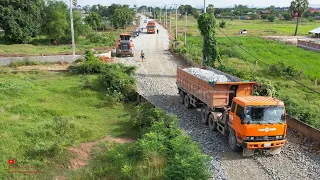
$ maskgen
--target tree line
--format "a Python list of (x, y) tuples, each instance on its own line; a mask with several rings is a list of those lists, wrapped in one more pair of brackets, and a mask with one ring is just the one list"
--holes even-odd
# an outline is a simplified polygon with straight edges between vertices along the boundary
[[(71, 27), (69, 7), (63, 1), (53, 0), (5, 0), (0, 2), (0, 28), (4, 30), (5, 38), (14, 43), (30, 43), (32, 39), (38, 36), (43, 35), (47, 36), (51, 41), (52, 45), (56, 43), (56, 41), (71, 42)], [(121, 27), (125, 27), (131, 23), (135, 15), (134, 11), (130, 9), (128, 5), (113, 4), (108, 7), (100, 5), (95, 5), (90, 8), (85, 7), (89, 15), (83, 20), (81, 16), (81, 10), (74, 8), (73, 13), (74, 35), (77, 40), (79, 36), (88, 34), (91, 29), (96, 29), (101, 26), (101, 22), (104, 20), (108, 20), (112, 22), (113, 27), (117, 28)]]

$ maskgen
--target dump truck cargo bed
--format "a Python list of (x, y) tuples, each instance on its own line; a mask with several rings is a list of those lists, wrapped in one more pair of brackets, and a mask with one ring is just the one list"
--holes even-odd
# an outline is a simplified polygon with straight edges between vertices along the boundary
[[(234, 96), (235, 97), (250, 96), (253, 92), (253, 86), (256, 82), (246, 82), (240, 79), (230, 75), (221, 72), (211, 68), (204, 69), (208, 72), (205, 73), (211, 73), (217, 76), (221, 76), (221, 75), (226, 76), (227, 82), (214, 82), (204, 78), (199, 78), (202, 76), (197, 74), (196, 73), (202, 72), (197, 70), (194, 75), (190, 69), (182, 69), (178, 67), (177, 70), (177, 85), (179, 89), (199, 100), (201, 103), (205, 103), (208, 107), (213, 108), (221, 108), (229, 106)], [(220, 80), (224, 78), (223, 77), (219, 78), (216, 78)]]

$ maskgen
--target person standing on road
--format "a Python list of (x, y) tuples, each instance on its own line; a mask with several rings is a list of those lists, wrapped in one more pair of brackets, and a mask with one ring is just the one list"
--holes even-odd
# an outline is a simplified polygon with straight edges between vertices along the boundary
[(157, 34), (159, 34), (159, 29), (157, 29)]
[(142, 63), (145, 58), (145, 55), (142, 49), (141, 51), (141, 55)]

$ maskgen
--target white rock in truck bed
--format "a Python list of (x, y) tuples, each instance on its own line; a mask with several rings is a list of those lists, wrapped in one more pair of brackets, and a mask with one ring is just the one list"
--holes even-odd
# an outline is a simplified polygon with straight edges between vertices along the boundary
[(183, 69), (183, 70), (196, 76), (202, 79), (207, 81), (222, 82), (229, 82), (229, 80), (226, 76), (217, 74), (212, 71), (202, 69), (198, 68), (187, 68)]

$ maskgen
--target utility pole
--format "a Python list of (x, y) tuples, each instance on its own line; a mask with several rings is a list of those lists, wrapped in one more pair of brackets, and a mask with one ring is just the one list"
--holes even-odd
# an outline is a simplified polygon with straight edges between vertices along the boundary
[[(203, 52), (202, 53), (202, 65), (204, 68), (205, 64), (205, 60)], [(205, 0), (204, 1), (204, 15), (206, 12), (206, 5)], [(203, 40), (202, 47), (202, 51), (204, 48), (204, 37), (202, 37), (202, 42)]]
[(186, 40), (187, 26), (187, 10), (185, 13), (185, 33), (184, 44), (186, 47), (187, 42), (186, 44)]
[(165, 25), (167, 29), (167, 7), (166, 5), (166, 9), (165, 20)]
[(177, 21), (177, 3), (176, 5), (176, 39), (175, 37), (176, 41), (178, 37), (178, 31), (177, 33), (178, 28)]
[(161, 13), (162, 9), (160, 7), (160, 25), (162, 23), (161, 18)]
[(170, 21), (170, 34), (171, 32), (171, 8), (170, 6), (170, 11), (169, 15)]
[(74, 34), (73, 19), (72, 4), (72, 0), (70, 0), (70, 13), (71, 27), (72, 44), (73, 62), (75, 59), (75, 47)]

